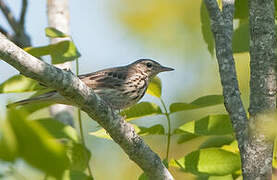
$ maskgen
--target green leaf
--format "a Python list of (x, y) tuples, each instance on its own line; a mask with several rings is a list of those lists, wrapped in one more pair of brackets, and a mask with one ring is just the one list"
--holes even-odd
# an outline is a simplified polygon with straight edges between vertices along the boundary
[(52, 118), (44, 118), (42, 119), (38, 119), (31, 122), (32, 123), (37, 123), (44, 128), (54, 137), (58, 139), (66, 138), (67, 139), (71, 140), (76, 143), (79, 142), (78, 135), (78, 134), (75, 129), (70, 126), (56, 120)]
[(156, 77), (153, 78), (150, 83), (146, 92), (147, 93), (155, 97), (160, 98), (161, 96), (161, 82), (160, 78), (156, 76)]
[(274, 148), (273, 159), (273, 166), (276, 170), (277, 166), (277, 139), (275, 138)]
[(112, 140), (112, 139), (105, 129), (102, 128), (96, 131), (92, 132), (89, 133), (89, 134), (97, 137), (100, 138), (111, 140)]
[(168, 169), (169, 165), (168, 160), (166, 157), (165, 160), (164, 158), (162, 162), (167, 169)]
[(67, 169), (69, 165), (68, 159), (66, 155), (64, 146), (59, 142), (58, 142), (42, 127), (38, 123), (34, 122), (30, 123), (30, 121), (26, 120), (26, 116), (24, 113), (14, 109), (10, 109), (8, 112), (8, 120), (15, 135), (18, 145), (18, 151), (20, 156), (24, 159), (31, 165), (40, 169), (50, 175), (60, 178), (62, 175), (65, 169)]
[(207, 179), (210, 180), (233, 180), (233, 178), (232, 174), (228, 174), (230, 175), (220, 176), (211, 176)]
[(210, 115), (205, 117), (201, 119), (196, 121), (192, 121), (185, 124), (178, 128), (179, 131), (189, 132), (194, 134), (201, 135), (221, 135), (232, 134), (233, 132), (232, 126), (228, 115), (224, 114), (221, 114), (217, 115)]
[(46, 29), (45, 27), (45, 33), (47, 37), (54, 38), (58, 38), (69, 37), (68, 35), (62, 32), (55, 28), (51, 27), (47, 27)]
[(235, 6), (234, 19), (248, 19), (249, 14), (248, 1), (244, 0), (239, 0), (235, 1)]
[(170, 105), (170, 113), (172, 113), (182, 111), (190, 110), (207, 107), (216, 105), (221, 104), (225, 101), (224, 100), (222, 95), (207, 95), (209, 96), (204, 96), (197, 99), (190, 103), (174, 103)]
[(0, 86), (0, 93), (12, 93), (25, 92), (29, 92), (34, 91), (39, 89), (43, 89), (43, 87), (36, 81), (26, 77), (22, 75), (16, 75), (3, 82)]
[(51, 51), (51, 46), (53, 45), (47, 45), (47, 46), (31, 47), (24, 48), (25, 51), (32, 55), (36, 57), (47, 56), (45, 55), (50, 55)]
[(125, 117), (125, 120), (129, 121), (135, 119), (140, 118), (146, 116), (161, 114), (162, 114), (162, 112), (160, 108), (157, 104), (148, 102), (143, 102), (136, 104), (130, 108), (125, 110), (121, 112), (121, 115)]
[[(107, 133), (105, 129), (102, 128), (93, 132), (90, 132), (89, 134), (97, 137), (100, 138), (111, 140), (112, 140), (112, 139), (108, 133)], [(138, 126), (134, 124), (131, 125), (133, 126), (136, 133), (138, 133), (140, 130)]]
[(210, 20), (208, 12), (204, 3), (204, 1), (202, 1), (201, 6), (200, 12), (201, 28), (202, 35), (204, 39), (204, 40), (207, 45), (208, 50), (212, 57), (214, 56), (214, 51), (215, 45), (213, 35), (211, 31)]
[(139, 176), (138, 180), (149, 180), (148, 176), (144, 173), (143, 173)]
[(55, 103), (51, 102), (41, 102), (39, 103), (34, 103), (24, 104), (24, 105), (19, 107), (19, 108), (17, 109), (22, 110), (28, 113), (28, 115), (30, 115), (35, 112), (44, 108), (48, 107), (53, 104)]
[(58, 64), (63, 63), (68, 61), (72, 61), (80, 57), (81, 55), (77, 49), (73, 41), (61, 41), (61, 42), (54, 44), (51, 47), (51, 52), (52, 64)]
[(208, 107), (206, 106), (211, 106), (224, 103), (224, 100), (222, 95), (207, 95), (209, 96), (204, 96), (197, 99), (192, 102), (191, 103), (191, 104), (201, 106)]
[(1, 127), (0, 125), (2, 134), (0, 141), (0, 159), (4, 160), (5, 161), (9, 161), (13, 162), (18, 156), (18, 146), (16, 138), (9, 121), (4, 121), (4, 122)]
[(93, 180), (93, 178), (87, 175), (83, 172), (77, 171), (70, 171), (70, 178), (69, 176), (68, 180)]
[(192, 133), (186, 132), (184, 132), (183, 130), (182, 135), (179, 136), (177, 143), (179, 144), (184, 143), (195, 138), (199, 137), (200, 136)]
[(141, 135), (148, 135), (157, 134), (161, 135), (165, 134), (165, 132), (164, 127), (160, 124), (155, 125), (150, 127), (139, 127), (140, 130), (138, 134)]
[(226, 175), (231, 174), (240, 169), (241, 165), (240, 164), (240, 156), (237, 154), (217, 148), (210, 148), (206, 149), (201, 149), (190, 153), (183, 158), (177, 161), (182, 167), (184, 169), (187, 171), (197, 175), (222, 176)]
[(233, 174), (228, 174), (230, 175), (220, 176), (198, 176), (196, 180), (233, 180), (234, 179), (232, 175)]
[(51, 55), (52, 60), (52, 64), (58, 64), (63, 63), (68, 61), (72, 61), (80, 57), (81, 55), (73, 42), (74, 41), (66, 40), (57, 43), (45, 46), (37, 47), (31, 47), (25, 48), (25, 51), (31, 54), (36, 57), (39, 57), (47, 55)]
[(201, 149), (208, 148), (217, 147), (221, 147), (221, 146), (230, 144), (233, 140), (234, 142), (234, 138), (230, 136), (215, 136), (217, 137), (212, 137), (207, 140), (203, 143), (201, 144), (199, 148)]
[(84, 171), (87, 167), (88, 164), (91, 157), (91, 153), (90, 152), (83, 144), (71, 142), (68, 142), (67, 145), (67, 154), (70, 160), (70, 169), (76, 171)]
[[(249, 45), (250, 39), (249, 30), (249, 26), (248, 22), (244, 22), (246, 23), (240, 23), (237, 29), (235, 29), (233, 36), (233, 51), (234, 53), (238, 53), (249, 52)], [(237, 2), (242, 1), (240, 0)]]

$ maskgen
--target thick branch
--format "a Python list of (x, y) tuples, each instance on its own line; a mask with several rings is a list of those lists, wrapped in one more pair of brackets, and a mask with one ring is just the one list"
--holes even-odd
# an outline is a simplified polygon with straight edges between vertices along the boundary
[(63, 71), (40, 60), (30, 55), (18, 47), (1, 34), (0, 35), (0, 58), (7, 62), (26, 76), (34, 79), (50, 87), (58, 90), (60, 94), (64, 95), (68, 99), (74, 102), (92, 118), (98, 122), (122, 148), (134, 162), (138, 164), (151, 179), (160, 180), (172, 180), (173, 178), (160, 159), (144, 142), (141, 137), (136, 134), (133, 127), (128, 123), (124, 121), (122, 117), (114, 113), (108, 105), (102, 100), (89, 88), (79, 79), (74, 75), (72, 73)]
[(245, 168), (247, 179), (254, 179), (258, 177), (261, 179), (271, 179), (272, 173), (272, 164), (273, 148), (274, 140), (263, 132), (259, 131), (260, 128), (268, 123), (272, 123), (270, 118), (256, 118), (262, 113), (267, 113), (276, 109), (276, 73), (275, 69), (276, 63), (276, 43), (275, 20), (275, 11), (274, 0), (249, 0), (249, 6), (250, 44), (250, 103), (249, 112), (250, 116), (249, 135), (249, 144), (247, 148), (248, 153), (245, 164)]
[(248, 126), (248, 122), (247, 115), (245, 110), (241, 99), (240, 94), (236, 72), (232, 49), (233, 20), (234, 8), (234, 0), (223, 0), (223, 8), (222, 13), (219, 8), (216, 0), (204, 0), (209, 13), (211, 21), (211, 28), (213, 32), (215, 40), (216, 48), (216, 56), (218, 61), (220, 77), (223, 90), (224, 101), (226, 109), (229, 113), (236, 136), (241, 155), (242, 162), (246, 161), (245, 160), (245, 146), (247, 143)]

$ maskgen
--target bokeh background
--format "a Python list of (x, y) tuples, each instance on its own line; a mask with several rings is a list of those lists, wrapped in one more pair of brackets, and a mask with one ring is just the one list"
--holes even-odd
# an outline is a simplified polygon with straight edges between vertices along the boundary
[[(84, 0), (80, 1), (70, 0), (70, 33), (82, 56), (79, 59), (80, 73), (86, 73), (109, 67), (129, 64), (139, 58), (151, 58), (166, 66), (176, 68), (173, 72), (164, 73), (159, 75), (162, 81), (162, 94), (167, 106), (174, 102), (190, 102), (201, 96), (222, 93), (216, 59), (209, 52), (201, 34), (200, 11), (201, 0), (122, 0)], [(86, 142), (92, 154), (91, 164), (93, 173), (96, 180), (135, 180), (142, 172), (124, 153), (116, 143), (90, 135), (89, 132), (95, 131), (98, 125), (84, 114), (82, 114), (85, 122)], [(47, 26), (46, 1), (38, 0), (30, 0), (26, 20), (26, 30), (31, 36), (33, 46), (39, 46), (48, 44), (49, 40), (44, 34), (44, 30)], [(236, 64), (239, 76), (239, 81), (245, 106), (248, 107), (249, 61), (249, 55), (245, 54), (235, 54)], [(172, 118), (173, 129), (188, 121), (199, 119), (208, 114), (225, 113), (223, 105), (219, 106), (181, 113), (176, 113)], [(203, 142), (203, 138), (197, 138), (184, 144), (178, 144), (174, 135), (169, 158), (178, 159), (195, 149)], [(166, 137), (157, 135), (143, 137), (146, 141), (161, 157), (165, 157), (166, 145)], [(28, 179), (44, 179), (42, 174), (19, 159), (15, 166), (18, 172), (22, 174)], [(5, 120), (6, 102), (22, 99), (31, 94), (25, 94), (0, 94), (0, 118)], [(4, 62), (0, 60), (0, 83), (19, 72)], [(138, 124), (149, 126), (160, 123), (167, 127), (166, 118), (158, 117), (147, 117), (137, 120)], [(8, 0), (7, 2), (14, 13), (18, 16), (21, 5), (21, 0)], [(194, 175), (184, 173), (172, 168), (170, 169), (176, 179), (193, 179)], [(154, 102), (160, 105), (160, 101), (146, 94), (143, 100)], [(7, 23), (0, 12), (0, 25), (8, 27)], [(9, 167), (4, 163), (0, 163), (0, 171), (6, 171)], [(35, 114), (41, 117), (48, 116), (48, 110)], [(10, 176), (9, 179), (20, 179), (20, 177)]]

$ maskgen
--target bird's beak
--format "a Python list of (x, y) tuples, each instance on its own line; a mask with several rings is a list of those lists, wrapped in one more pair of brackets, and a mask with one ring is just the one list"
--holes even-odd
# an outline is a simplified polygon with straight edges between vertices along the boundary
[(173, 68), (161, 66), (160, 71), (160, 72), (169, 71), (173, 71), (174, 69)]

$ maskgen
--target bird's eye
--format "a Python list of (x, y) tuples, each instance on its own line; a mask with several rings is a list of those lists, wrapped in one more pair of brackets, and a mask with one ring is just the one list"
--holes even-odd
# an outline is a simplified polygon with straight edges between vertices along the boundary
[(153, 67), (152, 66), (152, 63), (149, 62), (145, 65), (149, 68)]

